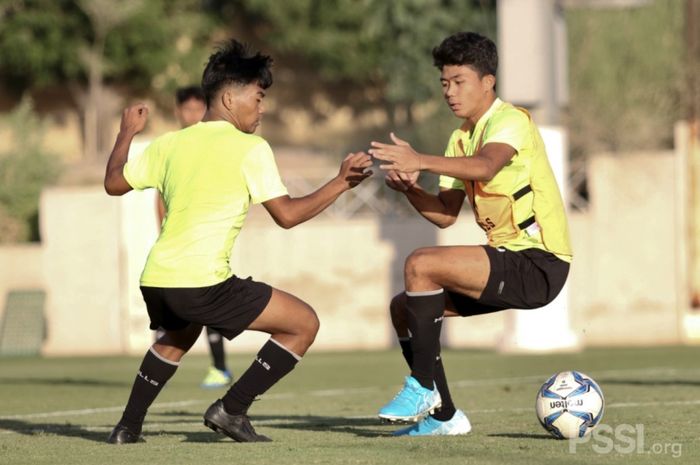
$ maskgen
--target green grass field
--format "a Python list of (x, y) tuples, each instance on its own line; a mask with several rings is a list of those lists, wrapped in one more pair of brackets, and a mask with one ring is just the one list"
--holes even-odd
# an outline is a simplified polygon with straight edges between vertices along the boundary
[[(250, 413), (259, 432), (274, 438), (271, 444), (238, 444), (203, 427), (200, 414), (224, 391), (206, 391), (197, 387), (208, 365), (206, 356), (189, 356), (152, 407), (144, 427), (145, 444), (114, 446), (103, 442), (120, 415), (140, 359), (123, 357), (81, 358), (0, 358), (0, 464), (211, 464), (220, 463), (255, 464), (438, 464), (647, 463), (700, 464), (700, 349), (691, 346), (635, 349), (597, 349), (575, 354), (543, 355), (504, 355), (487, 351), (445, 351), (443, 355), (457, 406), (466, 411), (474, 427), (471, 434), (459, 437), (419, 438), (392, 438), (389, 433), (397, 427), (377, 422), (376, 410), (397, 392), (406, 371), (399, 351), (342, 353), (309, 353), (297, 369), (252, 406)], [(534, 414), (534, 398), (541, 383), (554, 372), (573, 368), (591, 375), (603, 388), (607, 407), (602, 423), (610, 427), (608, 434), (574, 448), (569, 442), (552, 439), (540, 426)], [(235, 373), (240, 373), (251, 362), (251, 354), (232, 354), (228, 357)], [(615, 436), (615, 427), (623, 434)]]

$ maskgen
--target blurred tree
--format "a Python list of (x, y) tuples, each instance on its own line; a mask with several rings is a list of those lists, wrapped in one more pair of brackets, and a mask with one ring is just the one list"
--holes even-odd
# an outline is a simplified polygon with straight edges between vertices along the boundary
[(202, 64), (205, 60), (212, 20), (202, 12), (199, 0), (131, 0), (115, 3), (108, 0), (0, 0), (0, 83), (19, 95), (49, 88), (64, 88), (70, 92), (70, 102), (82, 116), (85, 158), (96, 157), (106, 152), (105, 142), (113, 136), (99, 138), (101, 133), (109, 129), (102, 123), (106, 117), (112, 117), (115, 109), (110, 107), (111, 101), (105, 97), (105, 86), (112, 90), (124, 90), (130, 93), (152, 93), (166, 95), (169, 102), (174, 87), (199, 81)]
[(84, 152), (88, 154), (97, 154), (101, 152), (99, 144), (100, 126), (99, 109), (103, 104), (103, 86), (105, 61), (105, 45), (107, 37), (113, 30), (133, 17), (143, 6), (142, 0), (131, 0), (120, 2), (120, 8), (113, 8), (112, 0), (79, 0), (78, 5), (88, 18), (93, 34), (92, 42), (87, 45), (80, 44), (79, 49), (81, 62), (86, 69), (87, 79), (87, 89), (84, 93), (82, 87), (74, 86), (75, 92), (84, 109), (84, 120), (83, 143)]
[[(316, 79), (313, 91), (307, 93), (310, 103), (314, 93), (326, 88), (343, 87), (334, 97), (350, 100), (349, 104), (356, 110), (372, 105), (378, 105), (385, 110), (392, 126), (398, 122), (413, 125), (415, 105), (429, 100), (439, 95), (440, 88), (436, 71), (432, 64), (431, 49), (449, 34), (462, 30), (473, 30), (481, 32), (495, 39), (495, 2), (491, 0), (290, 0), (283, 2), (272, 0), (211, 0), (208, 4), (225, 18), (246, 17), (249, 33), (268, 45), (280, 56), (298, 58), (291, 63), (297, 68), (303, 63), (311, 69)], [(245, 27), (246, 23), (239, 20), (240, 25)]]
[(8, 242), (38, 240), (38, 203), (41, 190), (44, 186), (57, 178), (60, 168), (55, 157), (46, 152), (43, 146), (44, 123), (34, 112), (30, 99), (24, 98), (13, 112), (6, 117), (10, 131), (10, 137), (4, 141), (0, 158), (0, 242)]
[(597, 151), (620, 151), (651, 150), (673, 147), (673, 124), (682, 117), (683, 69), (684, 50), (683, 37), (684, 21), (683, 2), (674, 0), (655, 0), (646, 5), (632, 9), (570, 9), (566, 15), (569, 39), (570, 104), (568, 118), (572, 155), (577, 156)]

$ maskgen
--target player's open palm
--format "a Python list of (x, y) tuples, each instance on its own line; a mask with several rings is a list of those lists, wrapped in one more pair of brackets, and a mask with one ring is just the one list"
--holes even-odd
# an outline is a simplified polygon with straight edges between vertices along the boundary
[(145, 127), (148, 116), (148, 108), (145, 103), (138, 103), (128, 107), (123, 111), (120, 127), (121, 131), (132, 135), (140, 133)]
[(409, 143), (401, 139), (392, 132), (390, 136), (392, 143), (388, 144), (375, 141), (370, 142), (372, 148), (368, 151), (373, 157), (385, 163), (379, 165), (380, 170), (393, 171), (404, 173), (413, 173), (421, 170), (420, 157), (418, 153), (413, 149)]
[(342, 162), (338, 176), (347, 183), (350, 188), (352, 189), (374, 173), (372, 171), (367, 169), (372, 165), (372, 159), (366, 152), (357, 152), (348, 154)]
[(399, 172), (394, 170), (389, 170), (385, 176), (385, 184), (392, 189), (401, 192), (405, 192), (412, 188), (417, 183), (420, 173), (421, 172), (417, 171), (410, 173)]

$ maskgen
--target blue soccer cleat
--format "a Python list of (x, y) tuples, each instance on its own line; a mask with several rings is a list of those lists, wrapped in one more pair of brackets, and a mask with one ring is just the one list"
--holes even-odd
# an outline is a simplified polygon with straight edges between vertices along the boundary
[(461, 410), (457, 410), (451, 419), (446, 421), (440, 421), (431, 416), (426, 417), (414, 425), (394, 432), (393, 436), (424, 436), (453, 435), (463, 435), (471, 432), (471, 425), (467, 417)]
[(394, 398), (394, 399), (381, 408), (378, 414), (380, 418), (393, 422), (398, 421), (417, 422), (423, 417), (431, 413), (441, 406), (441, 398), (439, 393), (435, 386), (432, 390), (424, 388), (416, 379), (411, 376), (407, 376), (403, 388)]

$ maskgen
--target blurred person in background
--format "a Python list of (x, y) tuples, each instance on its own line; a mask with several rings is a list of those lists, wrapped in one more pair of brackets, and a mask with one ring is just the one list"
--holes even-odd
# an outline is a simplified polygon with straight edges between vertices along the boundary
[[(221, 334), (212, 328), (207, 327), (206, 331), (212, 362), (201, 384), (202, 388), (219, 388), (231, 384), (234, 375), (228, 370), (226, 363), (226, 357), (223, 338)], [(178, 88), (175, 95), (176, 99), (175, 114), (181, 128), (186, 128), (200, 122), (206, 111), (206, 100), (202, 89), (197, 85)], [(165, 204), (160, 194), (157, 198), (158, 226), (162, 225), (166, 213)], [(159, 329), (156, 333), (158, 338), (163, 333)]]
[[(389, 187), (404, 193), (411, 205), (426, 219), (443, 229), (455, 223), (466, 196), (472, 206), (476, 220), (487, 236), (489, 244), (481, 246), (426, 247), (415, 250), (406, 260), (404, 269), (405, 291), (394, 297), (390, 305), (391, 318), (410, 372), (399, 395), (380, 409), (378, 417), (390, 421), (416, 421), (414, 425), (394, 432), (397, 436), (454, 435), (469, 433), (471, 425), (464, 412), (456, 408), (451, 398), (440, 354), (440, 333), (444, 317), (477, 315), (508, 309), (533, 309), (550, 303), (565, 285), (572, 257), (565, 209), (539, 132), (527, 111), (500, 100), (495, 93), (498, 58), (496, 46), (491, 40), (476, 33), (466, 32), (449, 36), (433, 50), (434, 65), (439, 69), (444, 99), (462, 124), (450, 137), (444, 157), (419, 153), (406, 142), (391, 134), (392, 143), (372, 142), (371, 154), (384, 163), (379, 167), (387, 172), (385, 179)], [(424, 190), (416, 183), (422, 170), (440, 175), (439, 192), (435, 195)]]
[(156, 138), (140, 156), (127, 162), (127, 153), (132, 140), (146, 125), (148, 109), (143, 103), (125, 108), (114, 148), (107, 163), (104, 184), (109, 195), (122, 195), (133, 189), (157, 188), (164, 198), (167, 213), (161, 232), (147, 259), (140, 282), (152, 329), (162, 327), (166, 333), (147, 351), (138, 371), (123, 415), (107, 439), (110, 444), (140, 443), (143, 422), (148, 409), (205, 326), (213, 328), (230, 340), (246, 329), (268, 333), (271, 337), (262, 347), (249, 367), (220, 399), (216, 400), (204, 413), (204, 425), (239, 442), (270, 441), (267, 437), (256, 433), (247, 414), (252, 402), (292, 370), (313, 342), (319, 327), (318, 317), (310, 306), (296, 297), (262, 282), (238, 278), (230, 268), (230, 255), (251, 203), (261, 203), (279, 226), (290, 228), (314, 217), (330, 205), (342, 194), (370, 176), (371, 157), (363, 152), (347, 154), (336, 177), (305, 197), (291, 198), (280, 178), (272, 150), (264, 139), (253, 134), (261, 120), (266, 89), (272, 85), (271, 58), (251, 50), (236, 40), (229, 40), (211, 55), (203, 73), (202, 85), (208, 108), (201, 122)]

